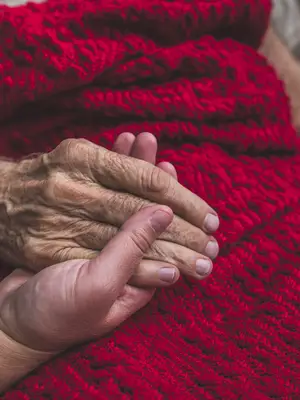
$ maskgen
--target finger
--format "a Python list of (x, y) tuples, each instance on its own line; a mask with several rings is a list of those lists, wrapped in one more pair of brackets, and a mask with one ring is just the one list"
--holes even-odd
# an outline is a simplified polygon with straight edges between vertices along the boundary
[[(64, 141), (51, 152), (43, 155), (38, 162), (42, 162), (46, 166), (56, 165), (62, 162), (62, 159), (68, 158), (68, 168), (84, 170), (89, 178), (94, 182), (114, 190), (128, 192), (147, 199), (153, 202), (169, 206), (174, 213), (198, 227), (209, 233), (215, 232), (219, 226), (219, 219), (215, 211), (203, 200), (180, 184), (166, 172), (144, 161), (109, 151), (86, 140), (82, 139), (75, 140), (70, 139)], [(82, 157), (83, 152), (87, 157)]]
[[(56, 221), (51, 217), (44, 216), (43, 221), (45, 230), (47, 225), (47, 231), (52, 232), (51, 237), (50, 245), (56, 241), (62, 241), (61, 232), (63, 231), (68, 233), (68, 237), (72, 236), (73, 241), (80, 235), (85, 235), (87, 240), (94, 234), (100, 245), (100, 234), (96, 236), (97, 230), (97, 226), (91, 231), (84, 228), (94, 221), (120, 227), (130, 216), (151, 203), (136, 196), (103, 188), (93, 184), (85, 184), (77, 182), (72, 189), (72, 193), (76, 194), (77, 203), (77, 207), (73, 207), (73, 197), (68, 192), (71, 186), (64, 184), (58, 185), (55, 194), (59, 195), (61, 200), (59, 205), (68, 220), (63, 223), (61, 215), (60, 222), (61, 230), (57, 231)], [(210, 236), (200, 229), (179, 217), (175, 216), (172, 223), (168, 229), (163, 233), (162, 238), (192, 249), (199, 253), (201, 253), (210, 240)], [(39, 260), (43, 257), (43, 253), (46, 254), (52, 249), (48, 247), (47, 252), (40, 251)], [(89, 244), (81, 246), (91, 248)], [(57, 197), (53, 196), (53, 202)], [(28, 260), (33, 264), (33, 260)], [(65, 226), (63, 230), (61, 226)], [(36, 249), (36, 245), (32, 246)], [(38, 236), (39, 232), (35, 234)]]
[[(214, 259), (217, 256), (219, 248), (217, 242), (211, 237), (201, 243), (197, 241), (194, 247), (200, 247), (200, 252), (195, 251), (188, 247), (184, 246), (165, 240), (161, 240), (163, 233), (153, 244), (145, 256), (149, 260), (149, 265), (143, 260), (139, 265), (130, 282), (132, 284), (138, 284), (141, 286), (153, 286), (157, 287), (164, 286), (161, 281), (159, 275), (168, 271), (160, 271), (161, 268), (168, 267), (175, 267), (183, 274), (198, 280), (206, 279), (212, 271), (212, 264), (208, 258)], [(79, 234), (75, 237), (76, 243), (68, 240), (60, 241), (58, 245), (54, 246), (51, 242), (37, 240), (35, 243), (35, 257), (39, 256), (40, 264), (46, 267), (54, 263), (59, 263), (67, 260), (82, 259), (94, 259), (105, 246), (117, 233), (118, 229), (109, 225), (85, 221), (80, 221), (76, 230)], [(187, 243), (191, 246), (193, 245), (193, 232), (190, 232), (190, 239), (186, 236)]]
[[(200, 280), (206, 279), (211, 273), (213, 268), (213, 264), (210, 258), (180, 245), (158, 239), (153, 244), (145, 256), (145, 259), (149, 259), (155, 262), (163, 262), (177, 267), (181, 274)], [(214, 248), (214, 255), (217, 255), (218, 251), (217, 242)]]
[(157, 146), (157, 141), (154, 135), (148, 132), (141, 132), (136, 138), (133, 144), (130, 154), (131, 157), (145, 161), (152, 164), (156, 164)]
[[(103, 290), (107, 291), (105, 298), (109, 305), (113, 303), (131, 277), (135, 269), (141, 261), (144, 255), (149, 249), (158, 236), (164, 231), (171, 222), (173, 217), (172, 211), (166, 207), (154, 205), (143, 209), (130, 218), (122, 227), (118, 233), (108, 244), (102, 251), (98, 257), (83, 264), (80, 278), (81, 284), (78, 288), (79, 291), (78, 296), (83, 298), (83, 300), (96, 298), (100, 295), (103, 300)], [(102, 287), (102, 292), (98, 287)]]
[[(80, 246), (88, 249), (99, 250), (103, 248), (109, 240), (115, 236), (120, 226), (131, 216), (149, 204), (130, 195), (118, 194), (118, 202), (115, 198), (116, 194), (112, 192), (112, 196), (105, 194), (100, 194), (94, 199), (101, 199), (98, 203), (97, 210), (89, 211), (84, 215), (82, 215), (83, 209), (77, 209), (72, 212), (80, 212), (81, 216), (86, 219), (72, 224), (75, 229), (71, 238)], [(180, 245), (213, 258), (215, 257), (214, 252), (209, 243), (213, 238), (200, 229), (178, 217), (174, 216), (173, 220), (166, 230), (161, 234), (160, 238)], [(94, 222), (95, 220), (100, 219), (100, 215), (97, 214), (103, 200), (106, 205), (105, 213), (102, 213), (102, 222)]]
[[(156, 164), (157, 150), (157, 141), (156, 137), (152, 134), (148, 132), (143, 132), (137, 136), (133, 144), (131, 151), (129, 155), (132, 157), (146, 161), (155, 165)], [(175, 167), (171, 163), (167, 162), (161, 162), (156, 166), (163, 170), (177, 180), (177, 173)]]
[(161, 162), (157, 164), (157, 167), (161, 169), (165, 172), (172, 176), (174, 179), (178, 180), (178, 178), (177, 173), (175, 168), (172, 163), (166, 162)]
[[(174, 282), (170, 279), (169, 284), (173, 283), (178, 279), (177, 270), (182, 274), (200, 280), (207, 278), (210, 274), (212, 270), (212, 264), (209, 258), (213, 259), (217, 256), (219, 248), (217, 242), (212, 237), (206, 246), (200, 253), (189, 248), (169, 241), (158, 239), (154, 242), (145, 256), (147, 260), (142, 260), (131, 278), (130, 283), (149, 287), (153, 286), (158, 287), (167, 285), (167, 278), (165, 278), (166, 285), (163, 283), (164, 279), (160, 279), (160, 275), (170, 273), (163, 268), (176, 268)], [(42, 267), (47, 267), (54, 263), (60, 263), (68, 260), (81, 259), (85, 259), (89, 260), (97, 257), (99, 253), (106, 245), (118, 232), (118, 228), (103, 224), (99, 225), (90, 221), (90, 225), (86, 225), (85, 229), (79, 229), (80, 233), (76, 239), (77, 244), (69, 241), (63, 241), (54, 247), (50, 242), (36, 241), (35, 248), (43, 259)]]
[[(174, 221), (170, 224), (174, 226), (173, 230), (172, 237), (168, 238), (169, 233), (164, 232), (153, 244), (147, 253), (145, 257), (150, 260), (165, 263), (177, 267), (181, 274), (188, 275), (196, 279), (205, 279), (211, 272), (212, 268), (212, 264), (209, 259), (214, 259), (217, 257), (219, 250), (218, 244), (214, 238), (206, 235), (202, 232), (203, 237), (196, 232), (197, 228), (193, 227), (188, 231), (184, 232), (180, 232), (180, 226), (176, 226)], [(118, 229), (109, 225), (99, 224), (92, 222), (85, 226), (85, 230), (78, 230), (81, 231), (75, 239), (78, 245), (87, 249), (101, 250), (117, 233)], [(145, 283), (153, 278), (143, 270), (143, 266), (138, 266), (138, 274), (145, 277)], [(181, 234), (184, 246), (173, 242), (175, 236)], [(77, 249), (78, 256), (75, 257), (73, 252), (70, 253), (70, 258), (81, 258), (82, 249)], [(55, 256), (59, 255), (61, 252), (55, 250)], [(203, 240), (195, 240), (195, 234), (201, 239)], [(62, 256), (66, 256), (65, 250)], [(94, 256), (96, 252), (90, 252)], [(168, 237), (165, 241), (161, 239)], [(154, 286), (161, 286), (161, 284), (157, 284)], [(146, 284), (142, 286), (152, 286)]]
[[(135, 285), (141, 287), (152, 287), (152, 288), (169, 286), (175, 283), (178, 279), (180, 275), (179, 271), (175, 266), (165, 262), (150, 260), (142, 260), (134, 272), (129, 281), (130, 285)], [(53, 259), (53, 264), (58, 264), (66, 261), (77, 260), (90, 260), (94, 259), (99, 255), (100, 251), (94, 251), (82, 248), (69, 248), (67, 249), (56, 249)], [(157, 259), (162, 257), (155, 255)], [(18, 288), (15, 285), (12, 289)]]
[(102, 334), (110, 332), (121, 324), (135, 313), (142, 308), (147, 305), (153, 296), (155, 291), (154, 289), (149, 289), (134, 287), (130, 285), (125, 285), (122, 295), (114, 302), (109, 311), (104, 321), (101, 321), (101, 325), (99, 330)]
[[(152, 260), (142, 260), (130, 279), (128, 283), (142, 287), (164, 287), (175, 283), (179, 279), (180, 274), (177, 268), (173, 265), (164, 262)], [(49, 256), (49, 262), (47, 266), (51, 266), (53, 264), (59, 264), (66, 261), (77, 260), (90, 260), (94, 259), (99, 255), (100, 251), (113, 236), (109, 239), (108, 239), (100, 245), (95, 242), (95, 247), (99, 250), (91, 250), (81, 247), (54, 247), (53, 252)], [(14, 290), (24, 282), (18, 282), (14, 279), (7, 282), (3, 281), (7, 290)], [(155, 258), (158, 260), (162, 258), (155, 252)], [(175, 261), (176, 265), (180, 262)], [(14, 282), (14, 286), (10, 285)], [(33, 275), (28, 274), (29, 277)], [(0, 283), (1, 291), (2, 287)], [(150, 253), (148, 256), (151, 257)]]
[[(145, 260), (141, 261), (129, 282), (132, 284), (139, 282), (139, 286), (157, 287), (166, 286), (161, 282), (160, 275), (168, 273), (172, 271), (161, 271), (161, 268), (175, 268), (175, 278), (174, 282), (170, 279), (169, 284), (175, 283), (178, 278), (177, 269), (181, 275), (189, 276), (197, 280), (206, 279), (211, 273), (213, 268), (213, 264), (211, 260), (217, 256), (219, 249), (217, 243), (212, 240), (210, 258), (204, 254), (196, 252), (186, 247), (170, 242), (158, 239), (154, 242), (149, 250), (145, 255)], [(81, 259), (91, 260), (96, 258), (99, 254), (101, 250), (99, 245), (97, 250), (91, 250), (80, 247), (72, 247), (58, 248), (54, 247), (54, 252), (52, 258), (52, 263), (60, 263), (68, 260)], [(164, 282), (168, 282), (166, 277)], [(106, 245), (104, 243), (102, 247)], [(48, 266), (52, 264), (50, 262)]]
[[(155, 165), (156, 164), (157, 150), (157, 141), (156, 137), (152, 134), (148, 132), (144, 132), (139, 134), (136, 139), (132, 147), (130, 155), (132, 157), (146, 161)], [(171, 163), (167, 162), (162, 162), (158, 164), (157, 163), (157, 167), (163, 170), (177, 180), (177, 173), (175, 167)]]
[(162, 262), (150, 260), (142, 260), (139, 265), (134, 272), (132, 276), (129, 281), (130, 285), (141, 287), (153, 287), (151, 288), (165, 287), (169, 286), (175, 283), (179, 278), (180, 274), (178, 269), (172, 265), (165, 262)]
[(94, 179), (110, 189), (128, 192), (147, 199), (153, 202), (163, 204), (168, 206), (179, 216), (207, 232), (213, 232), (217, 230), (219, 226), (219, 220), (215, 211), (202, 199), (178, 183), (177, 181), (164, 171), (142, 160), (138, 160), (101, 149), (99, 156), (95, 155), (94, 159), (101, 157), (101, 162), (91, 164), (91, 171)]
[(130, 155), (131, 150), (133, 145), (135, 141), (135, 137), (132, 133), (128, 132), (122, 132), (118, 137), (114, 143), (112, 150), (113, 151), (119, 154)]

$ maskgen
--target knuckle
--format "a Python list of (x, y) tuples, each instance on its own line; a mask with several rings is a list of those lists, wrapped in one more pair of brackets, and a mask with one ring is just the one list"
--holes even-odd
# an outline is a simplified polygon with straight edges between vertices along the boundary
[(105, 151), (102, 156), (103, 158), (103, 164), (105, 167), (108, 174), (111, 174), (112, 177), (116, 174), (118, 170), (123, 169), (124, 169), (124, 159), (123, 159), (116, 153), (109, 151)]
[(76, 139), (65, 139), (60, 143), (54, 151), (55, 151), (61, 156), (68, 156), (69, 152), (72, 152), (76, 146)]
[(129, 239), (131, 243), (141, 256), (142, 256), (147, 252), (151, 245), (151, 240), (147, 231), (143, 228), (137, 228), (130, 234)]
[(109, 187), (115, 188), (114, 187), (116, 183), (116, 179), (124, 169), (121, 159), (119, 155), (113, 152), (107, 150), (100, 146), (98, 146), (96, 151), (91, 151), (89, 155), (89, 164), (92, 168), (93, 173), (95, 176), (97, 181)]
[(153, 169), (148, 170), (146, 174), (144, 174), (142, 181), (143, 187), (144, 185), (145, 190), (157, 193), (163, 195), (169, 192), (171, 187), (171, 179), (169, 175), (165, 173), (164, 172), (164, 171), (156, 167), (151, 168)]
[(175, 217), (165, 233), (161, 236), (169, 240), (182, 246), (186, 247), (195, 251), (202, 252), (209, 240), (208, 235), (200, 229), (175, 216)]
[(161, 261), (172, 264), (176, 264), (175, 261), (174, 254), (167, 244), (165, 244), (159, 240), (158, 240), (153, 243), (151, 247), (148, 251), (147, 254), (147, 258), (149, 258), (156, 261)]
[(117, 210), (121, 213), (124, 218), (122, 218), (123, 220), (124, 221), (132, 215), (134, 214), (144, 207), (148, 205), (148, 202), (142, 199), (129, 194), (125, 194), (116, 192), (112, 192), (110, 196), (109, 195), (108, 203), (111, 209), (113, 210)]
[(162, 261), (178, 268), (180, 272), (189, 275), (194, 275), (194, 271), (193, 267), (194, 263), (193, 255), (184, 249), (177, 246), (172, 243), (166, 242), (160, 240), (156, 240), (147, 254), (147, 258), (158, 261)]
[(187, 231), (186, 233), (186, 237), (182, 237), (182, 242), (184, 246), (188, 247), (188, 248), (198, 252), (202, 252), (205, 248), (209, 240), (209, 237), (202, 231), (200, 229), (197, 236), (194, 231)]
[(60, 197), (61, 193), (65, 191), (65, 180), (63, 174), (57, 171), (53, 171), (49, 176), (47, 180), (44, 182), (43, 187), (43, 196), (46, 201), (50, 201), (50, 202), (54, 201), (56, 202), (59, 197)]
[(90, 145), (90, 142), (84, 139), (65, 139), (60, 143), (54, 151), (55, 155), (58, 156), (59, 160), (64, 161), (66, 160), (68, 162), (76, 161), (78, 157), (82, 156), (86, 152)]

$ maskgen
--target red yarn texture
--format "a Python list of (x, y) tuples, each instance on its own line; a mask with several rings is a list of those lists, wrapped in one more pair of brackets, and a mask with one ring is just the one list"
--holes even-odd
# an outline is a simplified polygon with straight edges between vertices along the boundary
[(212, 399), (231, 400), (300, 399), (300, 205), (300, 147), (290, 121), (287, 97), (273, 71), (256, 51), (266, 29), (270, 7), (269, 0), (114, 0), (98, 1), (50, 0), (44, 4), (16, 8), (0, 7), (0, 123), (1, 153), (9, 157), (53, 149), (63, 138), (82, 137), (108, 147), (121, 131), (153, 131), (160, 143), (160, 160), (172, 161), (177, 169), (180, 181), (215, 207), (222, 219), (220, 231), (217, 235), (221, 248), (212, 276), (205, 282), (191, 282), (183, 278), (171, 289), (158, 291), (152, 303), (108, 337), (70, 351), (37, 370), (4, 395), (4, 400), (53, 399), (132, 399), (171, 400)]

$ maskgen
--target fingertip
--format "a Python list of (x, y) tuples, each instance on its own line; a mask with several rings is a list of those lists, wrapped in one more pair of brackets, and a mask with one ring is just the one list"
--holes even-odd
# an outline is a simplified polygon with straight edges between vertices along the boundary
[(207, 232), (212, 233), (217, 231), (220, 225), (220, 221), (218, 216), (214, 211), (207, 214), (204, 220), (204, 228)]
[(122, 132), (118, 137), (116, 140), (121, 140), (119, 139), (130, 141), (134, 141), (135, 139), (135, 135), (133, 133), (129, 132)]
[(158, 273), (159, 279), (162, 285), (162, 286), (166, 286), (173, 285), (179, 278), (180, 274), (177, 268), (168, 266), (161, 267)]
[(166, 287), (171, 286), (177, 282), (180, 276), (180, 272), (174, 265), (148, 259), (143, 259), (135, 271), (130, 280), (129, 284), (139, 287), (151, 288), (155, 288)]
[(135, 137), (133, 133), (129, 132), (122, 132), (117, 138), (113, 145), (112, 151), (116, 152), (116, 153), (125, 155), (129, 155), (131, 151), (135, 141)]
[(140, 159), (152, 164), (156, 164), (157, 142), (156, 138), (152, 133), (148, 132), (143, 132), (139, 134), (138, 134), (132, 147), (132, 149), (130, 155), (134, 158)]
[(150, 132), (145, 131), (138, 134), (136, 138), (142, 140), (146, 140), (148, 143), (157, 144), (157, 140), (155, 136), (155, 135)]
[(197, 278), (202, 280), (207, 278), (207, 277), (211, 275), (213, 268), (213, 264), (211, 260), (202, 258), (196, 261), (196, 268)]
[(161, 169), (165, 172), (172, 176), (173, 178), (177, 180), (178, 179), (176, 170), (174, 166), (174, 165), (169, 162), (161, 162), (157, 164), (157, 167)]

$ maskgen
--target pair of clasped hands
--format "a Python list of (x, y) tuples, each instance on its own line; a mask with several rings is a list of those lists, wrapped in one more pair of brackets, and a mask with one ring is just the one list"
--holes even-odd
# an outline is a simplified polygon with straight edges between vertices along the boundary
[(151, 300), (156, 288), (169, 286), (176, 283), (181, 273), (200, 280), (211, 274), (213, 259), (218, 255), (218, 245), (212, 234), (218, 229), (219, 221), (215, 211), (203, 200), (179, 184), (174, 166), (166, 161), (156, 165), (157, 144), (154, 136), (149, 133), (142, 133), (136, 137), (129, 133), (122, 133), (116, 141), (112, 152), (85, 140), (66, 140), (50, 153), (44, 154), (9, 165), (5, 174), (7, 183), (1, 203), (6, 205), (5, 215), (1, 210), (1, 230), (6, 232), (1, 245), (2, 258), (20, 267), (0, 283), (0, 329), (6, 338), (27, 351), (29, 349), (40, 354), (54, 355), (78, 343), (84, 342), (108, 333)]

